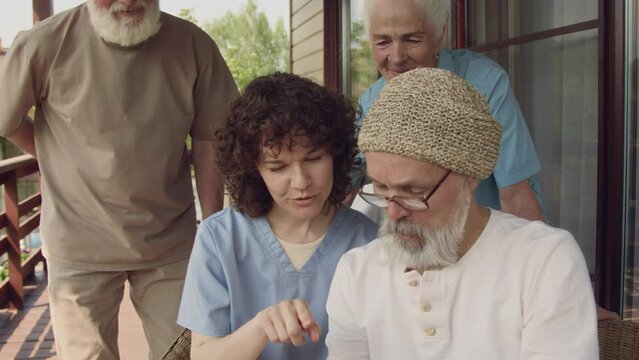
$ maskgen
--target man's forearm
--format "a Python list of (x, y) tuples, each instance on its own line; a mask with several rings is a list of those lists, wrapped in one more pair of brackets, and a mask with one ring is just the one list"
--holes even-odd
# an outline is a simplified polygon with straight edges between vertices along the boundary
[(34, 134), (34, 129), (32, 120), (28, 117), (26, 117), (22, 125), (19, 129), (6, 138), (15, 145), (24, 151), (36, 157), (36, 152)]
[(199, 200), (202, 212), (202, 217), (205, 218), (214, 213), (222, 209), (224, 200), (223, 197), (223, 179), (217, 168), (215, 161), (215, 150), (213, 140), (192, 140), (192, 159), (195, 169), (196, 186)]

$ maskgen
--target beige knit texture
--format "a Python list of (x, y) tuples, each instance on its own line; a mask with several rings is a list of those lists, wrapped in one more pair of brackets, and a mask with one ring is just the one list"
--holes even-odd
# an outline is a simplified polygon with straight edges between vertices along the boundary
[(448, 71), (434, 68), (419, 68), (402, 74), (392, 79), (384, 86), (365, 119), (358, 138), (358, 145), (361, 151), (390, 153), (428, 162), (459, 173), (480, 179), (486, 179), (493, 171), (499, 151), (501, 135), (501, 126), (491, 115), (485, 98), (463, 79)]

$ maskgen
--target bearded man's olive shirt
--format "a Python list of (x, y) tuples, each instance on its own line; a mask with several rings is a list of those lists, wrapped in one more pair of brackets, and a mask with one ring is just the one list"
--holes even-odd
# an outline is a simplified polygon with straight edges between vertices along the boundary
[(0, 70), (0, 136), (10, 136), (21, 127), (25, 115), (32, 106), (37, 107), (34, 121), (36, 149), (42, 176), (42, 203), (41, 232), (45, 257), (54, 263), (74, 268), (92, 270), (114, 270), (143, 269), (173, 262), (189, 256), (196, 229), (194, 201), (188, 155), (185, 143), (188, 134), (198, 140), (212, 139), (216, 128), (222, 124), (228, 112), (229, 103), (237, 96), (237, 87), (216, 45), (206, 33), (187, 21), (162, 13), (160, 31), (144, 43), (128, 48), (107, 43), (98, 36), (91, 24), (87, 8), (84, 4), (38, 23), (31, 30), (18, 34)]

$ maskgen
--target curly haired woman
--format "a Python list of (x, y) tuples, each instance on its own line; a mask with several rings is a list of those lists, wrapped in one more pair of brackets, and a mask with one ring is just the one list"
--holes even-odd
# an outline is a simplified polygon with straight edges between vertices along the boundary
[(336, 265), (342, 254), (352, 248), (366, 244), (377, 235), (377, 226), (361, 214), (340, 204), (349, 191), (349, 173), (354, 166), (356, 147), (354, 119), (356, 114), (352, 104), (342, 96), (297, 75), (277, 73), (255, 79), (233, 104), (226, 125), (216, 133), (218, 148), (218, 166), (225, 175), (225, 184), (229, 192), (232, 206), (205, 219), (199, 229), (190, 261), (178, 319), (179, 324), (192, 331), (191, 357), (213, 359), (326, 359), (327, 353), (324, 341), (328, 321), (325, 306), (330, 285)]

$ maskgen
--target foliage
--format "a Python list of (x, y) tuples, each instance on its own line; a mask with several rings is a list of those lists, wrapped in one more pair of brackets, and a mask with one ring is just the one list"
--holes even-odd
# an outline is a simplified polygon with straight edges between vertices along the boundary
[[(272, 73), (276, 71), (288, 71), (289, 65), (289, 38), (282, 19), (280, 18), (273, 27), (269, 23), (268, 19), (263, 12), (258, 11), (255, 0), (248, 0), (238, 12), (228, 12), (222, 17), (203, 23), (202, 27), (216, 42), (231, 71), (238, 86), (241, 90), (255, 77)], [(192, 14), (191, 10), (181, 10), (179, 16), (197, 24)]]
[(351, 25), (350, 61), (351, 81), (351, 96), (356, 99), (360, 94), (377, 80), (378, 76), (376, 65), (374, 62), (370, 45), (365, 34), (365, 29), (362, 21), (354, 21)]
[(177, 16), (194, 24), (198, 25), (198, 21), (197, 20), (193, 14), (193, 8), (189, 8), (191, 9), (182, 9), (178, 12)]
[[(3, 262), (5, 263), (0, 268), (0, 281), (3, 281), (9, 277), (9, 274), (8, 261)], [(22, 250), (20, 254), (21, 261), (23, 262), (27, 259), (29, 255), (29, 251), (27, 250)]]

